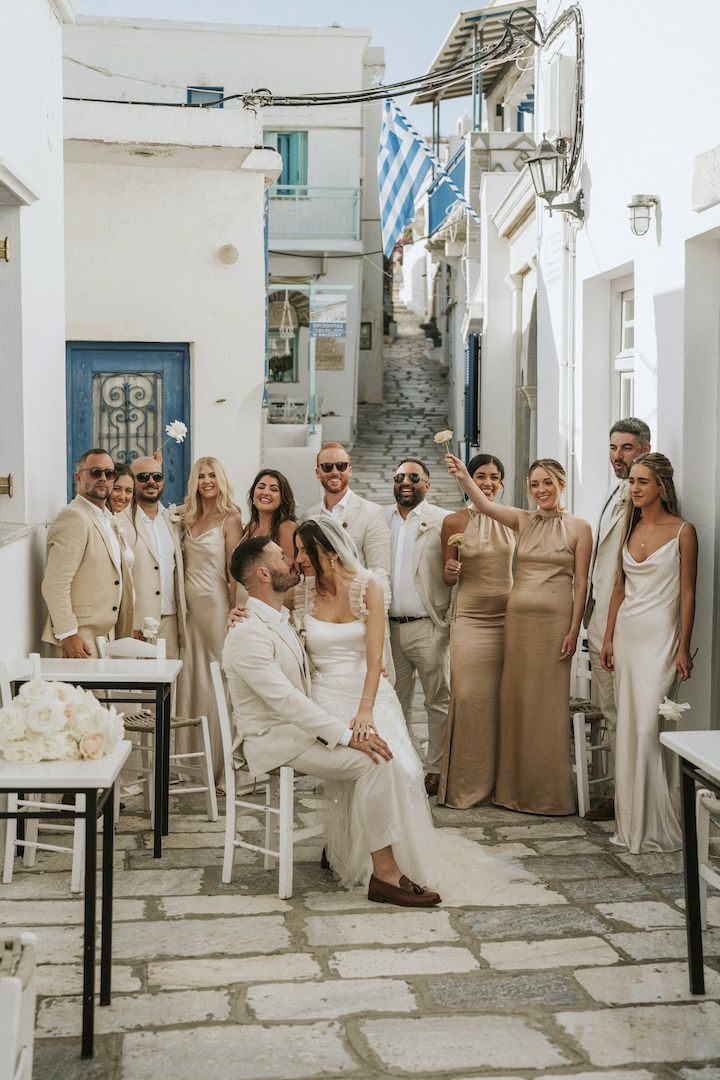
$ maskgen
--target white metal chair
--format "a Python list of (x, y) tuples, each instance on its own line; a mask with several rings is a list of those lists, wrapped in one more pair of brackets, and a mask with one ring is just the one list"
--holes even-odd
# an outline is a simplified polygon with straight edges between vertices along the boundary
[(0, 940), (0, 1016), (2, 1020), (0, 1048), (0, 1080), (28, 1080), (32, 1079), (36, 998), (36, 960), (37, 938), (34, 933), (23, 931), (9, 933)]
[(710, 830), (711, 820), (720, 827), (720, 799), (709, 790), (700, 788), (696, 794), (696, 812), (701, 922), (703, 930), (707, 929), (707, 888), (709, 884), (720, 890), (720, 865), (717, 861), (713, 864), (710, 860), (710, 849), (711, 845)]
[(572, 725), (574, 749), (573, 773), (575, 773), (579, 816), (584, 817), (590, 808), (591, 787), (607, 783), (613, 777), (611, 747), (604, 715), (591, 700), (591, 668), (586, 636), (582, 638), (575, 660), (576, 696), (570, 697), (570, 713)]
[[(171, 733), (186, 727), (200, 729), (202, 749), (198, 751), (170, 754), (170, 764), (193, 776), (197, 775), (203, 782), (195, 784), (184, 781), (173, 788), (173, 794), (180, 795), (205, 792), (208, 821), (217, 821), (218, 813), (208, 721), (206, 715), (193, 718), (171, 717)], [(124, 721), (126, 732), (135, 733), (141, 737), (137, 748), (141, 755), (141, 764), (138, 768), (137, 782), (143, 784), (145, 809), (150, 811), (152, 825), (154, 816), (154, 772), (153, 763), (154, 753), (155, 717), (150, 709), (141, 707), (136, 713), (125, 712)], [(102, 659), (153, 659), (162, 660), (166, 658), (165, 641), (161, 639), (155, 644), (130, 638), (111, 640), (101, 636), (96, 639), (99, 654)], [(139, 692), (136, 699), (141, 706), (151, 699)], [(116, 804), (119, 808), (120, 785), (116, 785)]]
[[(82, 892), (84, 880), (84, 852), (86, 823), (79, 815), (73, 823), (53, 822), (41, 822), (35, 817), (26, 820), (24, 839), (18, 839), (17, 819), (13, 818), (6, 821), (5, 845), (2, 877), (3, 885), (12, 882), (16, 849), (23, 848), (23, 866), (32, 868), (38, 850), (50, 851), (69, 854), (71, 858), (71, 893)], [(15, 812), (24, 808), (35, 809), (41, 806), (49, 811), (82, 812), (85, 808), (85, 795), (79, 795), (70, 803), (64, 804), (38, 796), (19, 799), (17, 792), (7, 795), (7, 812)], [(0, 701), (4, 706), (12, 700), (9, 676), (6, 665), (0, 665)], [(40, 829), (53, 834), (72, 834), (72, 843), (67, 845), (39, 840)], [(40, 654), (30, 654), (32, 677), (40, 678)]]
[[(326, 833), (326, 819), (301, 828), (294, 825), (295, 798), (295, 774), (291, 766), (283, 766), (269, 774), (253, 776), (247, 771), (235, 769), (232, 754), (232, 733), (223, 674), (217, 661), (210, 664), (211, 677), (219, 714), (223, 748), (226, 784), (226, 822), (222, 882), (227, 884), (231, 881), (235, 847), (264, 854), (264, 868), (269, 871), (278, 862), (278, 896), (282, 899), (291, 898), (293, 889), (294, 844)], [(254, 812), (263, 811), (265, 818), (265, 845), (254, 844), (242, 839), (238, 827), (237, 809)], [(303, 802), (323, 806), (328, 802), (319, 796), (302, 791)], [(265, 793), (265, 804), (261, 805), (242, 797), (255, 793), (259, 789)], [(273, 835), (276, 830), (278, 839), (273, 847)]]

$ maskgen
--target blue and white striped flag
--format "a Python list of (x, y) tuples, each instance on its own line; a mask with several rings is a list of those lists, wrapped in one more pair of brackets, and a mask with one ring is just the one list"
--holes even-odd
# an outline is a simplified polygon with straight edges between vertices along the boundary
[(392, 99), (386, 97), (378, 153), (378, 176), (383, 248), (385, 256), (389, 257), (405, 226), (413, 221), (415, 200), (425, 178), (433, 165), (429, 148), (420, 135), (413, 130)]

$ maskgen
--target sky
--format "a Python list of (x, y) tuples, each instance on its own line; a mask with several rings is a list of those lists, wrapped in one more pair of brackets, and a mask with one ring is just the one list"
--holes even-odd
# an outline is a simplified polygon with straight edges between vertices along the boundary
[[(258, 0), (78, 0), (77, 12), (83, 15), (122, 16), (190, 21), (276, 25), (326, 26), (333, 22), (349, 27), (366, 27), (373, 31), (373, 44), (385, 48), (386, 68), (385, 82), (390, 83), (424, 74), (434, 58), (461, 8), (458, 0), (319, 0), (301, 3), (296, 0), (274, 0), (263, 9), (260, 18)], [(441, 108), (441, 129), (444, 134), (455, 132), (455, 118), (468, 112), (469, 104), (464, 98), (445, 103)], [(431, 131), (431, 105), (409, 108), (410, 97), (404, 97), (400, 103), (416, 126), (426, 135)], [(471, 10), (485, 6), (486, 0), (467, 0), (462, 9)], [(335, 88), (322, 85), (319, 77), (318, 93)], [(269, 72), (266, 84), (272, 89), (272, 78)]]

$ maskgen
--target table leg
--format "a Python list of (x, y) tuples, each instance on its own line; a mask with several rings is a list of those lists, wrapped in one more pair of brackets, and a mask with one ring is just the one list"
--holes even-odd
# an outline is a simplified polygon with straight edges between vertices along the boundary
[(81, 1057), (85, 1058), (92, 1057), (94, 1052), (94, 1005), (95, 971), (96, 906), (97, 832), (97, 790), (90, 790), (85, 793), (86, 804), (85, 811), (85, 863), (84, 908), (83, 971), (82, 1035)]
[(172, 693), (170, 685), (166, 685), (163, 689), (164, 735), (164, 744), (163, 748), (164, 764), (163, 835), (169, 835), (169, 802), (170, 780), (170, 756), (171, 734), (171, 713)]
[(683, 853), (687, 942), (690, 991), (694, 994), (705, 994), (700, 902), (695, 796), (696, 796), (695, 774), (688, 762), (681, 758)]
[(114, 861), (114, 785), (106, 794), (103, 810), (103, 854), (102, 877), (101, 930), (100, 995), (100, 1005), (109, 1005), (111, 1001), (112, 949), (113, 887)]
[(154, 858), (160, 858), (162, 854), (162, 840), (164, 820), (163, 814), (164, 810), (165, 772), (168, 763), (165, 758), (165, 719), (163, 686), (155, 686), (155, 736), (154, 759)]

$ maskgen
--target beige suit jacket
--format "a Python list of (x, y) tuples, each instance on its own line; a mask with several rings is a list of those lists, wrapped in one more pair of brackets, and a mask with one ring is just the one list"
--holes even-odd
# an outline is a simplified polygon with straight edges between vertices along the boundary
[[(133, 585), (130, 570), (123, 562), (120, 572), (114, 562), (111, 547), (102, 525), (87, 499), (77, 497), (59, 513), (49, 528), (46, 566), (41, 589), (49, 615), (43, 631), (42, 641), (57, 646), (61, 645), (55, 634), (66, 635), (77, 626), (79, 634), (94, 655), (96, 637), (114, 633), (118, 637), (125, 636), (132, 631), (133, 608)], [(121, 583), (122, 591), (120, 602), (118, 596)]]
[(252, 775), (258, 775), (285, 764), (318, 742), (333, 750), (348, 727), (343, 722), (333, 719), (310, 699), (310, 680), (308, 664), (300, 638), (289, 624), (276, 622), (263, 612), (251, 609), (248, 617), (240, 621), (227, 635), (223, 651), (222, 664), (228, 683), (235, 726), (233, 749), (236, 763), (241, 764), (243, 756)]
[[(159, 621), (161, 617), (161, 588), (159, 564), (154, 534), (147, 529), (138, 510), (134, 525), (131, 515), (127, 509), (121, 516), (123, 520), (123, 531), (127, 542), (134, 552), (133, 573), (135, 597), (133, 629), (141, 630), (146, 617), (151, 617)], [(168, 524), (173, 539), (175, 555), (175, 595), (177, 611), (179, 645), (183, 647), (185, 640), (185, 629), (187, 612), (184, 585), (184, 568), (181, 538), (180, 523), (172, 520), (171, 508), (161, 507), (158, 512), (163, 514)]]
[[(621, 481), (623, 488), (620, 499), (611, 515), (601, 513), (597, 528), (590, 574), (590, 596), (594, 604), (587, 626), (589, 643), (593, 649), (601, 649), (606, 627), (610, 601), (616, 580), (620, 551), (623, 540), (623, 523), (625, 515), (627, 481)], [(615, 488), (615, 484), (603, 504), (605, 508)]]
[[(426, 503), (422, 519), (417, 531), (413, 553), (414, 580), (417, 590), (429, 617), (438, 629), (449, 629), (448, 614), (452, 590), (443, 580), (444, 565), (441, 540), (442, 521), (450, 512), (430, 503)], [(395, 509), (394, 505), (383, 507), (389, 531)]]
[[(342, 517), (339, 522), (355, 543), (362, 565), (368, 569), (383, 571), (389, 580), (390, 570), (390, 534), (382, 507), (351, 492)], [(302, 521), (319, 518), (323, 505), (320, 501), (303, 514)]]

